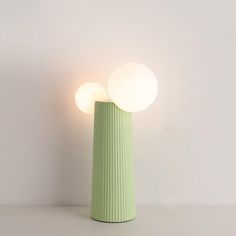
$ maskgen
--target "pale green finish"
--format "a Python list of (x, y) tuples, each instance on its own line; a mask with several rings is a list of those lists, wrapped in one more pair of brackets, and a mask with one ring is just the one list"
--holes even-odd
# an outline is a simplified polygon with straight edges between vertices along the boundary
[(107, 222), (119, 222), (128, 221), (135, 218), (136, 214), (134, 186), (134, 173), (133, 158), (132, 135), (132, 118), (131, 113), (120, 110), (113, 102), (95, 102), (94, 132), (93, 164), (92, 193), (92, 198), (91, 217), (96, 220)]

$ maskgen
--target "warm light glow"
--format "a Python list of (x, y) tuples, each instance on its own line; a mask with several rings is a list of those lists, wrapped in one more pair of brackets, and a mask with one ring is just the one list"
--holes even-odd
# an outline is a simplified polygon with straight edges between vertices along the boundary
[(137, 112), (145, 109), (150, 106), (153, 102), (156, 96), (158, 91), (158, 87), (157, 80), (153, 72), (148, 68), (144, 65), (137, 63), (128, 63), (117, 68), (112, 74), (109, 80), (108, 86), (108, 90), (110, 98), (112, 99), (115, 104), (123, 110), (129, 112)]
[(100, 85), (96, 83), (86, 83), (79, 87), (79, 88), (76, 93), (75, 98), (76, 104), (81, 111), (89, 114), (93, 114), (94, 112), (94, 105), (95, 101), (103, 101), (108, 99), (107, 93), (106, 92), (104, 88)]

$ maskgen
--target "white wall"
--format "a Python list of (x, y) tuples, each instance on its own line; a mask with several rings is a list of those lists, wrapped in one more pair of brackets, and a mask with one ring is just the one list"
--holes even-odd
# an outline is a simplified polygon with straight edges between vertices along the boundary
[(0, 24), (1, 28), (0, 49), (0, 204), (88, 204), (90, 200), (91, 166), (92, 162), (92, 134), (93, 118), (78, 111), (74, 103), (74, 93), (81, 83), (91, 80), (101, 83), (105, 86), (110, 73), (119, 65), (130, 61), (134, 61), (146, 64), (158, 75), (160, 90), (158, 98), (151, 108), (143, 112), (134, 114), (135, 151), (137, 200), (138, 204), (236, 204), (236, 154), (235, 143), (236, 123), (235, 94), (236, 78), (236, 25), (235, 4), (233, 0), (220, 1), (206, 0), (193, 1), (183, 0), (121, 0), (117, 1), (105, 0), (46, 0), (36, 1), (22, 0), (14, 1), (0, 0)]

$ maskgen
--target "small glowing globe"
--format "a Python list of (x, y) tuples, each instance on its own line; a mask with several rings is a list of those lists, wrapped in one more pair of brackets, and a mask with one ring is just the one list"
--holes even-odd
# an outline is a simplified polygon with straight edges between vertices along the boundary
[(75, 96), (75, 100), (76, 104), (81, 111), (88, 114), (93, 114), (94, 112), (94, 107), (95, 101), (103, 101), (108, 99), (107, 93), (106, 92), (104, 88), (100, 85), (99, 84), (90, 82), (91, 83), (86, 83), (80, 86), (77, 91)]
[(158, 91), (158, 85), (157, 80), (153, 72), (149, 68), (144, 65), (137, 63), (128, 63), (119, 67), (112, 73), (108, 83), (108, 92), (110, 97), (117, 106), (121, 109), (128, 112), (136, 112), (141, 111), (145, 109), (151, 105), (155, 99)]

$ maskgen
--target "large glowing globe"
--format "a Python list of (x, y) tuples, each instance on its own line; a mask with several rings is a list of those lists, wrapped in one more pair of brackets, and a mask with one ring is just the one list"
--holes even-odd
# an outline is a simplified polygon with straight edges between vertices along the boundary
[(119, 108), (125, 111), (130, 112), (136, 112), (141, 111), (149, 107), (154, 101), (158, 91), (158, 85), (156, 77), (152, 71), (149, 68), (142, 64), (136, 63), (127, 63), (119, 67), (112, 73), (108, 83), (108, 92), (111, 99)]

